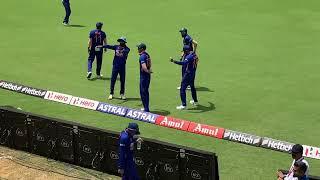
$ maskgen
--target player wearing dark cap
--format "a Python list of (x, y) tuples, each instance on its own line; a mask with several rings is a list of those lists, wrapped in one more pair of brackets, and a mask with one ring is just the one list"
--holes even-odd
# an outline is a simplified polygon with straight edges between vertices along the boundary
[(182, 29), (178, 31), (180, 32), (183, 39), (183, 46), (185, 45), (189, 45), (191, 47), (191, 51), (196, 52), (197, 47), (198, 43), (194, 40), (193, 39), (188, 33), (188, 30), (186, 28), (182, 28)]
[(291, 155), (293, 159), (293, 161), (287, 175), (285, 175), (280, 171), (277, 172), (278, 178), (278, 179), (282, 179), (286, 180), (293, 179), (294, 173), (294, 164), (297, 162), (303, 162), (307, 167), (307, 169), (305, 171), (305, 176), (308, 177), (309, 171), (309, 166), (308, 162), (304, 159), (303, 154), (303, 146), (299, 144), (295, 144), (290, 151)]
[[(198, 42), (194, 40), (193, 39), (188, 33), (188, 30), (185, 28), (183, 28), (178, 31), (180, 32), (183, 39), (182, 43), (184, 47), (186, 45), (190, 46), (191, 50), (191, 52), (192, 50), (195, 54), (197, 49), (198, 43)], [(181, 55), (181, 60), (183, 60), (186, 55), (185, 56), (184, 50)], [(182, 70), (182, 76), (183, 78), (184, 71), (183, 67)], [(180, 89), (182, 87), (179, 87), (176, 89)], [(190, 89), (189, 85), (187, 88), (188, 89)]]
[(117, 40), (119, 43), (119, 45), (106, 45), (102, 47), (105, 48), (111, 49), (115, 51), (115, 55), (114, 55), (112, 72), (110, 86), (110, 94), (108, 98), (109, 100), (113, 99), (114, 89), (114, 88), (118, 74), (119, 74), (120, 78), (120, 99), (126, 100), (125, 94), (125, 86), (126, 66), (126, 61), (130, 50), (126, 45), (127, 41), (125, 37), (122, 37)]
[(180, 95), (182, 103), (182, 105), (175, 107), (179, 110), (185, 109), (186, 107), (186, 89), (189, 85), (191, 88), (191, 92), (193, 100), (190, 101), (190, 103), (196, 106), (198, 103), (197, 94), (194, 83), (198, 59), (196, 54), (190, 50), (192, 50), (192, 48), (188, 45), (184, 45), (183, 50), (185, 54), (184, 59), (185, 60), (180, 61), (176, 61), (172, 58), (170, 58), (170, 61), (176, 64), (181, 65), (184, 73), (181, 82)]
[(137, 172), (135, 163), (134, 158), (134, 148), (135, 142), (140, 141), (142, 140), (139, 137), (136, 141), (134, 138), (135, 135), (139, 135), (140, 133), (139, 129), (138, 124), (134, 123), (129, 123), (128, 127), (123, 131), (120, 133), (119, 144), (119, 154), (118, 167), (118, 171), (122, 177), (122, 180), (138, 180), (140, 179)]
[(151, 60), (150, 56), (146, 51), (146, 45), (143, 43), (139, 43), (141, 44), (137, 45), (139, 55), (140, 55), (139, 61), (140, 69), (140, 94), (142, 103), (144, 108), (140, 109), (147, 112), (151, 111), (149, 109), (149, 88), (151, 77), (152, 70), (151, 69)]
[(69, 25), (69, 18), (71, 14), (71, 9), (69, 0), (62, 0), (62, 3), (65, 9), (65, 12), (66, 14), (63, 21), (63, 25), (67, 25), (65, 26)]
[(106, 36), (105, 32), (101, 30), (103, 25), (103, 23), (102, 22), (98, 22), (97, 24), (96, 22), (96, 29), (91, 31), (89, 34), (88, 51), (89, 55), (88, 60), (88, 66), (87, 79), (90, 79), (92, 75), (92, 65), (95, 58), (96, 56), (97, 61), (96, 72), (97, 78), (101, 78), (102, 77), (101, 73), (100, 75), (102, 63), (103, 51), (101, 47), (103, 45), (107, 44)]

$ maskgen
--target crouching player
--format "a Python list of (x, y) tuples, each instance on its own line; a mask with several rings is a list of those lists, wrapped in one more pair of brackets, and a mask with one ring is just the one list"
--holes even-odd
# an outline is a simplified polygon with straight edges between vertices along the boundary
[(136, 165), (134, 159), (134, 145), (136, 141), (140, 141), (139, 140), (134, 140), (134, 136), (140, 134), (138, 124), (134, 123), (129, 123), (128, 127), (123, 131), (121, 132), (119, 140), (119, 150), (118, 171), (122, 177), (122, 180), (140, 180), (136, 167)]

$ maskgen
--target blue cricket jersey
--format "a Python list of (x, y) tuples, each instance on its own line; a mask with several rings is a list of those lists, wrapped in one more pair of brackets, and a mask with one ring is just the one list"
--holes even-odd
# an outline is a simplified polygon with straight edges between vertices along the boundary
[(126, 131), (122, 131), (120, 134), (119, 147), (119, 153), (118, 168), (127, 170), (131, 168), (134, 168), (135, 166), (133, 152), (134, 154), (134, 142), (133, 137), (129, 135)]
[(101, 45), (103, 45), (103, 42), (106, 37), (106, 36), (105, 32), (101, 31), (102, 30), (94, 29), (96, 30), (92, 30), (89, 35), (89, 38), (93, 39), (92, 40), (92, 44), (91, 49), (93, 50), (96, 46)]
[(193, 38), (192, 40), (191, 36), (187, 35), (183, 38), (183, 45), (189, 45), (191, 47), (191, 51), (193, 51), (193, 47), (192, 44)]
[(186, 55), (182, 61), (175, 61), (176, 64), (181, 65), (182, 65), (182, 68), (185, 73), (193, 73), (195, 72), (197, 67), (198, 59), (197, 55), (193, 52), (191, 52), (187, 55)]
[(115, 51), (115, 53), (113, 61), (113, 66), (117, 67), (121, 67), (125, 66), (128, 55), (130, 51), (130, 47), (129, 49), (126, 45), (125, 47), (118, 45), (110, 46), (112, 45), (106, 45), (102, 47), (105, 48), (111, 49)]
[(150, 74), (146, 72), (145, 73), (142, 69), (142, 64), (145, 63), (147, 67), (148, 70), (150, 70), (151, 66), (151, 60), (150, 56), (147, 52), (143, 52), (141, 53), (140, 54), (139, 62), (140, 66), (140, 77), (150, 76)]

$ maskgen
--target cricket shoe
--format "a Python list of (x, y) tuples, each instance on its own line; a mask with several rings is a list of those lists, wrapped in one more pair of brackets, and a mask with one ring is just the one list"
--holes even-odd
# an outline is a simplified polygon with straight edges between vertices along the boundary
[(90, 79), (92, 75), (92, 72), (88, 72), (87, 75), (87, 79)]
[(182, 110), (186, 109), (186, 106), (180, 105), (181, 106), (177, 106), (176, 109), (178, 110)]
[(120, 94), (120, 99), (125, 100), (126, 100), (126, 98), (124, 94)]
[(192, 104), (194, 106), (198, 106), (198, 102), (193, 101), (195, 100), (190, 100), (190, 104)]
[(63, 22), (64, 27), (65, 26), (68, 26), (69, 24), (70, 23)]
[(101, 74), (99, 75), (97, 75), (98, 80), (99, 79), (102, 79), (103, 77), (103, 75)]
[(113, 95), (111, 93), (108, 98), (108, 100), (112, 100), (113, 99)]
[[(187, 90), (191, 90), (191, 87), (189, 86), (188, 85)], [(177, 86), (177, 90), (180, 90), (181, 89), (180, 85), (178, 88)]]
[(151, 112), (149, 110), (147, 110), (149, 111), (145, 110), (145, 108), (141, 108), (140, 110), (146, 112)]

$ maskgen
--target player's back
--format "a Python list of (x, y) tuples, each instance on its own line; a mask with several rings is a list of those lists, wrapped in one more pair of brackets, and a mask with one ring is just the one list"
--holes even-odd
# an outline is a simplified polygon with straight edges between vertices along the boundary
[(142, 52), (140, 55), (140, 75), (147, 75), (149, 76), (150, 74), (146, 72), (145, 73), (142, 69), (142, 64), (145, 63), (148, 70), (152, 69), (151, 68), (151, 60), (150, 55), (146, 52)]
[(90, 33), (90, 37), (92, 40), (92, 47), (95, 47), (99, 45), (103, 45), (103, 42), (106, 37), (105, 31), (104, 33), (102, 30), (96, 29), (94, 31), (93, 29)]
[(196, 71), (198, 59), (197, 55), (193, 52), (192, 52), (186, 56), (185, 59), (185, 60), (189, 62), (187, 63), (183, 66), (183, 67), (187, 73), (192, 73)]

